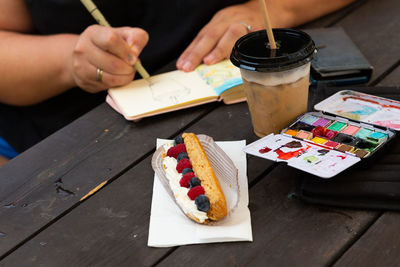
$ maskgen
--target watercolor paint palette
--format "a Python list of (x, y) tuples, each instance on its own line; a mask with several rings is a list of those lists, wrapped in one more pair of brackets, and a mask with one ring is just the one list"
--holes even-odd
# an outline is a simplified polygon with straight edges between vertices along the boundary
[(371, 157), (395, 136), (395, 130), (400, 130), (400, 102), (347, 90), (341, 91), (319, 103), (314, 108), (320, 112), (309, 112), (304, 114), (277, 135), (269, 135), (247, 146), (244, 151), (249, 154), (276, 161), (285, 161), (291, 166), (324, 178), (330, 178), (361, 160)]

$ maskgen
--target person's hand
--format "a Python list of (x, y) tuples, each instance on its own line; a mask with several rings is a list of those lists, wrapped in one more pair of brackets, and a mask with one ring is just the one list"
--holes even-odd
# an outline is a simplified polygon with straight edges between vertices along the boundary
[(85, 30), (79, 37), (73, 50), (70, 65), (70, 72), (75, 85), (89, 92), (94, 93), (113, 87), (124, 85), (132, 81), (136, 71), (133, 66), (137, 60), (140, 53), (148, 41), (148, 34), (143, 29), (126, 27), (118, 28), (105, 27), (97, 25), (92, 25)]
[(253, 31), (262, 28), (262, 15), (259, 9), (258, 1), (251, 1), (244, 4), (228, 7), (217, 12), (208, 24), (204, 26), (196, 37), (179, 58), (177, 62), (177, 68), (186, 71), (191, 71), (203, 61), (206, 64), (215, 64), (223, 59), (228, 58), (236, 40), (250, 31), (245, 25), (250, 25)]

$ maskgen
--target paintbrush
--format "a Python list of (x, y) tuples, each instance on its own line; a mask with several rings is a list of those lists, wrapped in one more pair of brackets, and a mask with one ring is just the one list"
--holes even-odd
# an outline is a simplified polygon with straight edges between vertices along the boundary
[[(89, 12), (100, 25), (108, 27), (112, 27), (111, 26), (97, 7), (92, 1), (93, 0), (81, 0), (82, 3), (86, 8)], [(138, 59), (134, 65), (135, 68), (144, 79), (148, 80), (150, 77), (149, 73), (148, 73), (142, 65), (139, 59)]]
[(263, 17), (266, 30), (270, 46), (271, 49), (277, 49), (273, 33), (270, 21), (269, 14), (267, 10), (267, 6), (266, 5), (265, 0), (260, 0), (260, 3)]

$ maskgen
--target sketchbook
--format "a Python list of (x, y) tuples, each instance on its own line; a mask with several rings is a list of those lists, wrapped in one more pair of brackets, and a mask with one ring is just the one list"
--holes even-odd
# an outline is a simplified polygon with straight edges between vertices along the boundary
[(191, 72), (185, 72), (177, 70), (153, 76), (146, 80), (144, 79), (136, 80), (124, 86), (109, 89), (106, 101), (112, 107), (121, 114), (128, 120), (137, 120), (146, 117), (216, 101), (224, 101), (225, 105), (245, 101), (246, 99), (242, 86), (242, 81), (239, 69), (233, 65), (228, 59), (214, 65), (201, 65)]

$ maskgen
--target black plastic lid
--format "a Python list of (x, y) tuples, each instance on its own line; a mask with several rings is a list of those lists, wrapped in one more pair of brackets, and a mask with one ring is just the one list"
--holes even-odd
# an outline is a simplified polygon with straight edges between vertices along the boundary
[[(243, 69), (260, 72), (277, 72), (285, 70), (292, 69), (310, 62), (315, 54), (316, 48), (314, 43), (310, 36), (304, 32), (292, 29), (273, 29), (273, 34), (278, 48), (274, 51), (269, 48), (268, 38), (265, 30), (262, 30), (250, 33), (238, 39), (233, 48), (230, 58), (231, 62), (236, 66)], [(275, 51), (275, 55), (271, 53)]]

